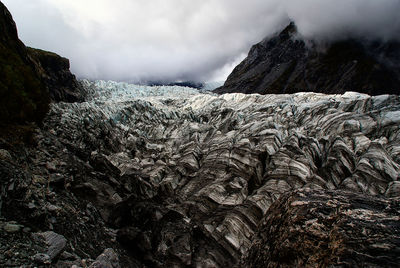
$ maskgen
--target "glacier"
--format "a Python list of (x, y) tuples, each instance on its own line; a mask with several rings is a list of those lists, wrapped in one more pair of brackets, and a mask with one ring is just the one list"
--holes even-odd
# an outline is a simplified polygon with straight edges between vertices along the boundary
[[(51, 155), (57, 155), (57, 159), (67, 159), (63, 168), (72, 191), (79, 198), (91, 200), (96, 203), (102, 218), (116, 230), (117, 238), (136, 251), (145, 254), (147, 263), (157, 266), (178, 266), (219, 267), (238, 264), (252, 246), (252, 238), (258, 233), (258, 227), (270, 207), (281, 195), (297, 189), (326, 190), (343, 190), (367, 196), (400, 197), (400, 149), (399, 122), (400, 98), (394, 95), (372, 96), (351, 92), (340, 95), (329, 95), (314, 93), (299, 93), (287, 95), (228, 94), (220, 95), (191, 88), (174, 86), (141, 86), (110, 81), (83, 81), (87, 101), (80, 103), (53, 103), (44, 123), (37, 145)], [(82, 170), (89, 168), (94, 171), (88, 174)]]

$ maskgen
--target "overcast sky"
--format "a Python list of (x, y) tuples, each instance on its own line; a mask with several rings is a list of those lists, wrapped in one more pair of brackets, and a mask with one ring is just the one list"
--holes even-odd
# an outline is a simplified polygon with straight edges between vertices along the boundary
[(17, 24), (20, 38), (26, 45), (53, 51), (70, 59), (72, 71), (80, 78), (126, 81), (165, 80), (173, 81), (180, 80), (208, 81), (223, 80), (229, 73), (246, 55), (252, 45), (281, 29), (291, 20), (295, 21), (301, 34), (307, 38), (323, 38), (334, 39), (350, 35), (367, 36), (373, 38), (400, 39), (400, 0), (1, 0), (10, 10)]

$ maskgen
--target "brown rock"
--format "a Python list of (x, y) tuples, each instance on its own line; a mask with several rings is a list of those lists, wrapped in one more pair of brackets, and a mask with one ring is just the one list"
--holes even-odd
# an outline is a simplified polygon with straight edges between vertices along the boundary
[(325, 267), (329, 266), (354, 267), (398, 267), (400, 260), (400, 211), (400, 200), (375, 197), (340, 191), (316, 190), (305, 189), (285, 194), (270, 207), (264, 219), (248, 253), (242, 260), (243, 267)]

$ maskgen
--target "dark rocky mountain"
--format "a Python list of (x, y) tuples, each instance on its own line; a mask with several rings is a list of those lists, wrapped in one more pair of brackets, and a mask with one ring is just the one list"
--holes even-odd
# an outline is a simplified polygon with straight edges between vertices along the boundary
[(33, 121), (40, 122), (43, 118), (48, 110), (49, 101), (78, 101), (83, 99), (80, 93), (80, 87), (74, 76), (69, 72), (69, 61), (53, 53), (35, 49), (27, 48), (18, 38), (17, 29), (10, 13), (1, 1), (0, 4), (0, 122), (18, 122)]
[(347, 91), (355, 91), (372, 95), (387, 94), (400, 94), (400, 42), (385, 42), (356, 39), (350, 39), (327, 43), (311, 41), (305, 41), (299, 36), (295, 25), (292, 23), (280, 33), (272, 38), (268, 38), (253, 46), (248, 55), (231, 73), (223, 86), (215, 90), (216, 93), (247, 93), (274, 94), (302, 92), (317, 92), (329, 94), (342, 94)]

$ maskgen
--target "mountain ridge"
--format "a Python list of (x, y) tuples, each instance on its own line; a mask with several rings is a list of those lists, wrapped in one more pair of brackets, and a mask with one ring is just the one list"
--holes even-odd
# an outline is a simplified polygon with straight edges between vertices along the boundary
[(386, 42), (356, 39), (345, 39), (328, 43), (303, 40), (297, 31), (296, 25), (292, 22), (282, 31), (271, 38), (266, 38), (251, 48), (248, 55), (230, 74), (222, 87), (217, 88), (214, 92), (219, 93), (245, 93), (274, 94), (302, 92), (316, 92), (330, 94), (342, 94), (347, 91), (354, 91), (371, 95), (390, 94), (398, 94), (400, 82), (400, 43), (395, 41)]

